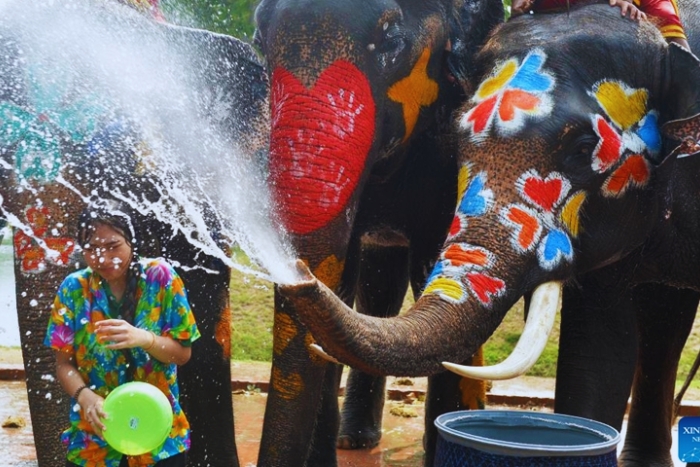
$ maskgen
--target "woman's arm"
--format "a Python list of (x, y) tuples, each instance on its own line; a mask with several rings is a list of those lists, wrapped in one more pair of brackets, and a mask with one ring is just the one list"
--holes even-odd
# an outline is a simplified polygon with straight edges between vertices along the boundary
[(154, 358), (164, 363), (173, 363), (179, 365), (183, 365), (188, 362), (191, 356), (191, 348), (184, 346), (170, 337), (157, 335), (150, 331), (135, 327), (123, 320), (115, 319), (108, 319), (96, 323), (95, 327), (99, 342), (106, 343), (105, 347), (112, 349), (120, 349), (140, 347), (146, 351)]

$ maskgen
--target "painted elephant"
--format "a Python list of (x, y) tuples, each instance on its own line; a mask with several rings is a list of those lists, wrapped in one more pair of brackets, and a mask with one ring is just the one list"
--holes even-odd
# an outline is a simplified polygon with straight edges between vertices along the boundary
[[(215, 216), (204, 215), (211, 236), (199, 229), (183, 230), (169, 220), (182, 216), (183, 207), (165, 193), (175, 187), (164, 184), (160, 165), (153, 171), (154, 142), (144, 136), (146, 128), (128, 119), (118, 106), (98, 92), (104, 81), (83, 81), (95, 68), (73, 68), (98, 59), (101, 51), (109, 50), (112, 55), (100, 65), (120, 67), (113, 76), (145, 72), (151, 59), (163, 58), (169, 47), (191, 47), (191, 68), (179, 71), (177, 77), (199, 83), (197, 99), (202, 114), (212, 116), (213, 125), (248, 149), (265, 148), (268, 122), (267, 81), (253, 48), (235, 39), (203, 31), (158, 24), (121, 5), (82, 1), (76, 2), (5, 2), (0, 27), (0, 170), (0, 213), (14, 228), (15, 273), (19, 324), (37, 456), (40, 466), (65, 466), (65, 451), (58, 438), (68, 419), (55, 414), (68, 412), (69, 400), (51, 375), (55, 374), (53, 353), (43, 345), (49, 310), (58, 286), (74, 265), (75, 237), (78, 216), (89, 197), (116, 196), (137, 206), (146, 255), (169, 257), (183, 277), (202, 336), (194, 345), (190, 363), (180, 368), (181, 401), (192, 426), (190, 465), (238, 466), (230, 385), (230, 352), (229, 267), (213, 247), (227, 248)], [(191, 96), (180, 95), (169, 101), (160, 118), (151, 120), (167, 143), (168, 123), (179, 117), (174, 102), (192, 102)], [(149, 103), (155, 103), (161, 96), (157, 90), (163, 83), (147, 90)], [(165, 68), (157, 65), (159, 79), (173, 78)], [(158, 54), (131, 55), (132, 51), (156, 49)], [(188, 156), (202, 164), (202, 148)], [(41, 41), (42, 31), (52, 31), (49, 44)], [(150, 74), (138, 83), (148, 88)], [(120, 88), (121, 98), (134, 91)], [(128, 63), (140, 63), (130, 71)], [(54, 56), (49, 47), (60, 48)]]
[[(546, 337), (535, 329), (552, 323), (562, 282), (565, 288), (556, 410), (596, 418), (620, 428), (630, 387), (633, 395), (626, 442), (621, 457), (621, 465), (673, 465), (670, 457), (673, 390), (678, 358), (693, 320), (700, 296), (700, 210), (696, 198), (700, 165), (700, 65), (696, 57), (676, 45), (668, 46), (652, 23), (632, 23), (607, 5), (585, 5), (564, 12), (518, 17), (497, 28), (469, 67), (458, 78), (474, 94), (457, 113), (455, 133), (459, 141), (459, 202), (445, 243), (420, 298), (406, 315), (384, 319), (357, 314), (307, 271), (299, 283), (280, 287), (280, 301), (296, 313), (328, 355), (371, 374), (436, 375), (446, 366), (462, 375), (492, 379), (516, 376), (535, 361)], [(524, 333), (512, 356), (493, 368), (471, 368), (450, 363), (464, 361), (485, 342), (517, 299), (535, 290)], [(691, 44), (700, 51), (698, 1), (680, 1)]]
[[(255, 42), (265, 57), (270, 83), (271, 122), (269, 176), (278, 215), (298, 256), (347, 304), (355, 304), (358, 310), (372, 316), (396, 316), (410, 283), (414, 291), (421, 289), (444, 240), (454, 210), (457, 170), (454, 141), (449, 137), (450, 115), (464, 96), (449, 68), (468, 59), (480, 47), (488, 31), (504, 17), (500, 0), (364, 0), (356, 3), (338, 0), (262, 0), (257, 9)], [(310, 333), (276, 293), (275, 303), (273, 364), (258, 466), (336, 466), (336, 443), (340, 448), (370, 447), (379, 442), (385, 379), (350, 371), (341, 421), (338, 416), (338, 386), (342, 369), (309, 353)], [(438, 376), (430, 384), (439, 387), (443, 397), (430, 401), (428, 412), (478, 405), (476, 401), (461, 401), (458, 386), (461, 378)]]

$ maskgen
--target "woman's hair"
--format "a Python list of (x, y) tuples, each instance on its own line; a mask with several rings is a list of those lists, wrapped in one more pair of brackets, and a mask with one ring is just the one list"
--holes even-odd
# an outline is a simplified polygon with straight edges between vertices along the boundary
[[(121, 234), (132, 249), (132, 259), (127, 274), (127, 284), (119, 311), (123, 319), (133, 324), (137, 302), (136, 294), (138, 275), (138, 237), (132, 209), (125, 203), (111, 199), (99, 199), (88, 204), (79, 217), (77, 239), (82, 249), (88, 244), (98, 225), (107, 225)], [(131, 361), (131, 353), (125, 350), (126, 358)]]
[(131, 208), (125, 203), (111, 199), (100, 199), (90, 203), (83, 211), (80, 216), (78, 222), (77, 240), (80, 247), (83, 248), (89, 243), (98, 225), (105, 225), (111, 227), (122, 235), (134, 252), (134, 256), (136, 257), (139, 242)]

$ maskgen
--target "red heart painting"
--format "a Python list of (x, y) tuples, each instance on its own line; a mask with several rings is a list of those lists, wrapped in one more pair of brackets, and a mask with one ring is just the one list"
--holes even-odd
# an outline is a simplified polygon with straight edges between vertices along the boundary
[(607, 195), (619, 196), (631, 185), (642, 186), (646, 183), (650, 176), (649, 166), (643, 156), (639, 155), (632, 155), (625, 160), (622, 165), (615, 170), (605, 182), (603, 186), (603, 190)]
[(467, 278), (472, 290), (479, 300), (485, 305), (490, 305), (492, 297), (501, 295), (505, 290), (505, 283), (502, 279), (495, 278), (479, 273), (468, 273)]
[(480, 103), (468, 112), (465, 116), (463, 125), (467, 125), (471, 122), (473, 134), (478, 135), (488, 128), (490, 120), (492, 117), (493, 111), (498, 99), (498, 94)]
[(594, 117), (594, 127), (600, 138), (600, 140), (593, 153), (593, 169), (601, 173), (605, 172), (611, 167), (620, 159), (622, 152), (622, 143), (621, 138), (617, 131), (608, 124), (599, 114)]
[(272, 124), (270, 147), (270, 177), (280, 217), (288, 231), (295, 234), (307, 234), (326, 225), (343, 210), (361, 178), (374, 137), (375, 106), (369, 82), (363, 73), (350, 62), (340, 60), (335, 62), (321, 74), (311, 89), (307, 89), (293, 74), (282, 68), (276, 68), (272, 74), (271, 111)]
[(559, 177), (550, 175), (547, 180), (535, 175), (529, 175), (523, 181), (523, 192), (526, 197), (536, 205), (541, 207), (545, 212), (551, 212), (554, 206), (560, 199), (562, 195), (563, 183)]
[(458, 214), (453, 219), (448, 233), (448, 237), (453, 237), (459, 234), (466, 226), (466, 220), (462, 219)]

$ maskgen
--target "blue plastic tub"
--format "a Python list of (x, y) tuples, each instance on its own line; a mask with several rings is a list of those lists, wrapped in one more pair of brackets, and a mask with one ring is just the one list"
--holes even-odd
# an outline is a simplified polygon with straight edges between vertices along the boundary
[(525, 411), (477, 410), (446, 413), (438, 417), (435, 422), (440, 435), (437, 444), (435, 467), (513, 467), (517, 466), (540, 467), (560, 466), (593, 467), (617, 467), (616, 448), (620, 438), (619, 432), (606, 424), (583, 418), (566, 415)]

